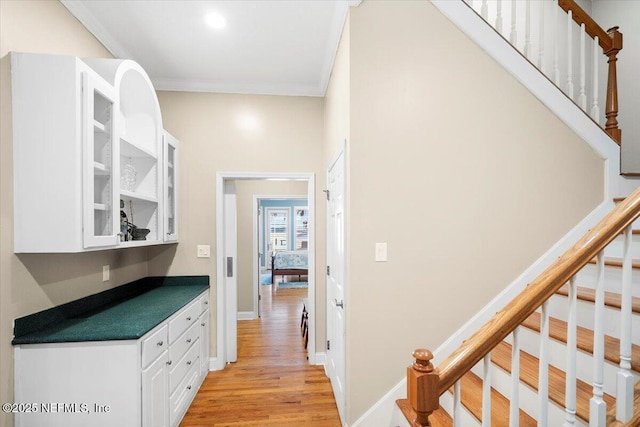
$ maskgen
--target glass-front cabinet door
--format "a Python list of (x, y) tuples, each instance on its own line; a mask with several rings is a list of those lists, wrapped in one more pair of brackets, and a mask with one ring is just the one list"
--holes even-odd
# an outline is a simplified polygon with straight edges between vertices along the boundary
[(165, 204), (164, 229), (164, 241), (170, 242), (179, 240), (178, 239), (177, 185), (178, 143), (176, 139), (165, 130), (163, 135), (164, 157), (163, 161), (164, 165), (164, 200)]
[(118, 193), (114, 177), (119, 177), (116, 147), (114, 140), (115, 129), (114, 124), (114, 118), (115, 90), (100, 77), (86, 69), (82, 74), (83, 106), (82, 112), (83, 116), (84, 180), (84, 210), (83, 214), (84, 226), (84, 248), (114, 246), (117, 242), (119, 230), (118, 224), (119, 220), (115, 214), (118, 210), (117, 202), (118, 198)]

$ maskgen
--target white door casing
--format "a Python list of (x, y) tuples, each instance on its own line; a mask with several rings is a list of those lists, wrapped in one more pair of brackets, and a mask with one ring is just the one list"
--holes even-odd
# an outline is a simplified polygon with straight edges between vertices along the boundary
[(237, 362), (237, 269), (237, 202), (235, 186), (235, 180), (225, 181), (224, 188), (224, 212), (225, 232), (224, 268), (226, 304), (225, 314), (226, 320), (226, 331), (225, 335), (226, 347), (226, 362)]
[(330, 378), (338, 410), (343, 423), (346, 418), (346, 407), (345, 330), (346, 312), (345, 299), (345, 203), (344, 199), (345, 185), (344, 146), (337, 155), (336, 159), (329, 167), (327, 175), (328, 183), (327, 220), (327, 334), (328, 341), (327, 350), (327, 372)]
[[(231, 334), (237, 334), (237, 288), (235, 295), (230, 295), (226, 286), (226, 245), (236, 245), (237, 235), (236, 228), (232, 233), (226, 223), (226, 202), (225, 187), (227, 182), (231, 180), (264, 180), (271, 179), (307, 181), (307, 198), (309, 209), (309, 284), (307, 297), (309, 305), (308, 310), (309, 339), (308, 344), (308, 359), (310, 365), (316, 365), (315, 318), (315, 175), (311, 173), (284, 173), (278, 172), (272, 173), (250, 172), (216, 172), (216, 304), (216, 356), (212, 359), (214, 370), (223, 370), (228, 360), (228, 353), (237, 354), (237, 335), (230, 339)], [(257, 267), (257, 258), (253, 265)], [(236, 265), (234, 260), (234, 274)]]

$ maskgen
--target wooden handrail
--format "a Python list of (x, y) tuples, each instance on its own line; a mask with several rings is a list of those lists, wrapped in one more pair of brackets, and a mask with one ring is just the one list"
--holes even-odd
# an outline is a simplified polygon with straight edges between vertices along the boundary
[(623, 39), (622, 34), (618, 31), (618, 27), (614, 27), (606, 31), (601, 27), (573, 0), (558, 0), (558, 6), (568, 13), (571, 11), (573, 20), (579, 25), (585, 24), (585, 32), (592, 38), (598, 37), (599, 46), (603, 49), (603, 53), (608, 57), (608, 64), (609, 68), (608, 72), (606, 106), (606, 110), (605, 115), (607, 119), (605, 126), (605, 130), (620, 146), (621, 142), (621, 131), (618, 127), (618, 123), (617, 119), (618, 111), (617, 70), (616, 71), (617, 54), (622, 48), (622, 43)]
[[(408, 394), (412, 396), (412, 400), (416, 401), (416, 396), (423, 401), (418, 408), (411, 406), (415, 412), (421, 410), (423, 414), (433, 407), (435, 402), (466, 373), (557, 291), (636, 219), (640, 216), (640, 188), (621, 203), (531, 283), (516, 297), (456, 350), (433, 371), (429, 371), (429, 374), (438, 376), (438, 394), (426, 392), (427, 386), (417, 390), (409, 389), (416, 381), (408, 381)], [(430, 426), (428, 419), (422, 423), (417, 422), (425, 420), (423, 416), (413, 420), (413, 426)], [(414, 356), (421, 357), (425, 350), (417, 350)], [(420, 358), (417, 363), (420, 369)]]

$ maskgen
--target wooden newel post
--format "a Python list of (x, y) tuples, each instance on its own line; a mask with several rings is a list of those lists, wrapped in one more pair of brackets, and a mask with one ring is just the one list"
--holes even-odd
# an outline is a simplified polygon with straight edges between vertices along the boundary
[(413, 421), (413, 427), (429, 427), (431, 425), (428, 419), (431, 413), (439, 408), (439, 380), (438, 373), (431, 362), (433, 355), (428, 349), (418, 349), (413, 352), (413, 356), (416, 360), (411, 366), (407, 368), (407, 394), (409, 403), (411, 407), (416, 414), (416, 418)]
[(618, 32), (618, 27), (613, 27), (607, 32), (612, 40), (611, 47), (604, 52), (608, 59), (608, 81), (607, 86), (606, 109), (605, 117), (607, 118), (605, 128), (606, 131), (620, 146), (621, 142), (621, 131), (618, 127), (617, 114), (618, 116), (618, 102), (617, 79), (616, 65), (618, 52), (622, 49), (622, 33)]

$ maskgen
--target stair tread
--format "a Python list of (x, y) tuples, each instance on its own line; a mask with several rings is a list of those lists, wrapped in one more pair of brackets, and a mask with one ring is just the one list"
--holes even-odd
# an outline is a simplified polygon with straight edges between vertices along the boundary
[[(453, 427), (453, 421), (451, 417), (441, 406), (439, 409), (435, 411), (428, 417), (432, 427)], [(407, 399), (398, 399), (396, 403), (409, 423), (413, 425), (411, 421), (415, 418), (415, 413), (411, 407)]]
[[(619, 339), (605, 335), (604, 339), (605, 349), (605, 359), (612, 363), (616, 364), (620, 364), (620, 343)], [(593, 353), (593, 340), (594, 334), (592, 330), (578, 326), (577, 329), (577, 348), (592, 355)], [(567, 341), (567, 322), (550, 317), (549, 328), (549, 334), (551, 338), (566, 343)], [(533, 313), (530, 317), (523, 322), (522, 326), (539, 333), (540, 331), (540, 313)], [(632, 349), (631, 365), (633, 370), (640, 373), (640, 346), (633, 344)]]
[[(521, 350), (520, 355), (520, 381), (532, 388), (536, 390), (538, 386), (539, 366), (539, 360), (535, 357)], [(565, 385), (566, 377), (564, 372), (549, 364), (549, 373), (548, 377), (549, 383), (549, 399), (561, 406), (564, 407), (565, 397)], [(592, 386), (578, 379), (577, 384), (576, 415), (584, 421), (588, 421), (589, 415), (589, 400), (592, 396)], [(505, 342), (502, 342), (492, 350), (491, 355), (492, 364), (493, 363), (511, 374), (511, 345)], [(611, 396), (605, 393), (603, 399), (606, 403), (608, 408), (615, 404), (615, 399)]]
[[(605, 292), (605, 305), (612, 308), (621, 309), (622, 298), (620, 294), (612, 292)], [(577, 299), (594, 303), (595, 301), (595, 289), (577, 286)], [(640, 297), (632, 297), (632, 311), (635, 313), (640, 314)], [(565, 285), (556, 293), (568, 297), (568, 285)]]
[[(461, 402), (478, 421), (482, 421), (482, 415), (483, 407), (482, 403), (483, 393), (483, 380), (472, 372), (469, 372), (461, 378)], [(509, 427), (509, 418), (508, 416), (510, 403), (508, 399), (492, 387), (491, 392), (491, 427)], [(535, 427), (537, 424), (535, 420), (524, 411), (520, 409), (519, 425), (523, 427)]]
[(640, 382), (637, 382), (634, 388), (634, 405), (633, 403), (634, 410), (634, 414), (629, 422), (625, 423), (615, 420), (616, 408), (615, 406), (608, 411), (607, 416), (606, 425), (610, 427), (635, 427), (640, 426)]

